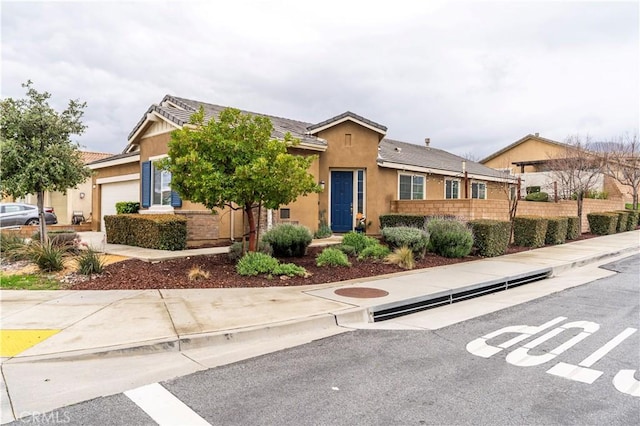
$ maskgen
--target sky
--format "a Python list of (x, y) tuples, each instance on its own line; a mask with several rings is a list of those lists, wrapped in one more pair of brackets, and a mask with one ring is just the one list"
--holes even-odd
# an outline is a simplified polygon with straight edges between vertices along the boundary
[(640, 119), (640, 10), (638, 1), (388, 1), (276, 1), (68, 1), (1, 1), (1, 98), (26, 96), (21, 84), (32, 79), (35, 89), (52, 93), (50, 104), (61, 112), (72, 98), (88, 103), (83, 119), (88, 128), (82, 136), (72, 138), (88, 151), (119, 153), (127, 146), (127, 136), (147, 110), (167, 94), (315, 124), (349, 110), (387, 127), (388, 138), (420, 144), (429, 136), (431, 146), (479, 160), (532, 132), (559, 142), (574, 134), (602, 141), (638, 131)]

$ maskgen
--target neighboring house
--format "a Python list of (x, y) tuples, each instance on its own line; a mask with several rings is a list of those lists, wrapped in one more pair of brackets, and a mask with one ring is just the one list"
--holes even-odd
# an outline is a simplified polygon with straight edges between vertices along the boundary
[[(83, 217), (87, 220), (92, 216), (92, 179), (88, 178), (86, 181), (80, 184), (75, 188), (69, 188), (65, 193), (54, 191), (46, 191), (44, 195), (44, 206), (53, 207), (58, 220), (58, 224), (65, 225), (71, 225), (74, 212), (81, 212)], [(113, 153), (106, 153), (85, 151), (81, 151), (82, 160), (85, 165), (94, 161), (113, 156)], [(25, 197), (16, 200), (37, 206), (37, 195), (30, 194)]]
[[(540, 186), (544, 192), (548, 192), (553, 195), (554, 188), (553, 183), (557, 178), (549, 166), (552, 159), (557, 158), (563, 158), (567, 156), (567, 150), (573, 149), (570, 145), (542, 137), (537, 133), (527, 135), (504, 148), (492, 154), (480, 161), (483, 165), (519, 176), (523, 179), (522, 188), (523, 196), (527, 186)], [(606, 192), (609, 197), (624, 197), (628, 190), (611, 178), (602, 174), (594, 186), (594, 190)], [(575, 156), (590, 155), (588, 151), (575, 152)]]
[[(315, 231), (323, 219), (335, 232), (346, 232), (354, 228), (357, 214), (362, 212), (371, 223), (366, 232), (375, 234), (379, 232), (379, 216), (390, 212), (391, 203), (395, 200), (435, 200), (468, 198), (487, 199), (504, 199), (508, 196), (501, 189), (509, 179), (503, 173), (429, 146), (411, 144), (385, 138), (387, 127), (350, 112), (346, 112), (316, 124), (265, 115), (271, 120), (274, 128), (272, 137), (282, 139), (287, 131), (301, 143), (289, 149), (291, 153), (318, 156), (309, 170), (323, 189), (321, 193), (307, 195), (290, 204), (265, 213), (266, 226), (284, 222), (300, 223)], [(127, 146), (121, 154), (96, 161), (89, 165), (94, 171), (93, 217), (102, 218), (108, 214), (114, 214), (116, 201), (141, 201), (141, 213), (173, 213), (187, 216), (190, 243), (207, 240), (230, 239), (242, 236), (245, 230), (242, 212), (227, 208), (214, 216), (201, 205), (182, 200), (170, 188), (171, 174), (154, 168), (154, 162), (166, 156), (171, 132), (188, 124), (190, 116), (202, 106), (207, 120), (218, 115), (225, 107), (167, 95), (160, 104), (151, 106), (130, 133)], [(94, 229), (104, 229), (103, 220), (94, 220)]]

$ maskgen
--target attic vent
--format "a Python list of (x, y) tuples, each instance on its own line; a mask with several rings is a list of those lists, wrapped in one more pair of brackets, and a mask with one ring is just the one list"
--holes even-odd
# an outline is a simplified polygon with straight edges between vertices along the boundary
[(428, 147), (430, 146), (430, 138), (425, 138), (425, 146)]
[(402, 149), (399, 147), (395, 147), (395, 151), (400, 152), (401, 152)]

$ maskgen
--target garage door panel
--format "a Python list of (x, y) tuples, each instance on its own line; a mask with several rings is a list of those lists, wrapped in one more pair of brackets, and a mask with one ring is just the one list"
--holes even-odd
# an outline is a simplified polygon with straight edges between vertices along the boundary
[(130, 180), (130, 181), (107, 183), (101, 185), (101, 211), (102, 215), (101, 220), (101, 230), (105, 232), (104, 215), (116, 215), (116, 203), (121, 202), (129, 202), (127, 201), (139, 202), (140, 200), (139, 186), (140, 184), (139, 180)]

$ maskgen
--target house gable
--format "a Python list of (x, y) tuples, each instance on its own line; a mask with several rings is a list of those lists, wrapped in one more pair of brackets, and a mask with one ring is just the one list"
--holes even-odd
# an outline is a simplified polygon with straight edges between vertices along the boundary
[(564, 143), (541, 137), (538, 135), (529, 134), (504, 148), (484, 158), (480, 163), (492, 168), (499, 169), (509, 169), (515, 172), (520, 171), (513, 163), (534, 162), (543, 162), (566, 151), (567, 147)]
[(345, 122), (351, 122), (375, 132), (379, 134), (379, 140), (386, 135), (387, 127), (348, 111), (316, 124), (311, 125), (307, 127), (308, 133), (312, 135), (316, 135), (325, 130)]

